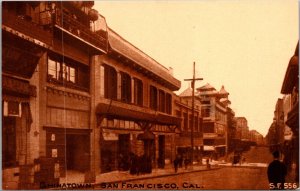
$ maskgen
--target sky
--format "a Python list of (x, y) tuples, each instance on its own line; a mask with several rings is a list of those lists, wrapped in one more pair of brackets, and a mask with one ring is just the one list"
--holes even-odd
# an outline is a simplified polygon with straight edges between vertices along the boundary
[(183, 92), (190, 84), (182, 80), (192, 77), (192, 70), (193, 62), (196, 62), (196, 77), (203, 77), (203, 81), (196, 82), (196, 87), (200, 87), (208, 83), (219, 90), (223, 84), (226, 90), (230, 93), (231, 107), (235, 112), (235, 116), (243, 116), (247, 118), (249, 129), (254, 129), (265, 136), (273, 120), (276, 101), (283, 96), (280, 92), (282, 84), (288, 63), (295, 50), (299, 37), (298, 0), (201, 0), (185, 1), (181, 0), (165, 1), (95, 1), (95, 9), (106, 18), (108, 26), (137, 47), (164, 66), (174, 68), (174, 77), (181, 81), (181, 88), (177, 93)]

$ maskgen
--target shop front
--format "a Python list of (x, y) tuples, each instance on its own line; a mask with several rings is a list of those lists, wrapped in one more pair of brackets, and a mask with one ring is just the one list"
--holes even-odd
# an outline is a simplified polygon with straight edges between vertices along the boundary
[[(97, 108), (97, 114), (101, 133), (100, 139), (101, 167), (101, 172), (103, 173), (116, 170), (123, 170), (138, 171), (137, 168), (139, 168), (139, 173), (150, 173), (154, 167), (163, 168), (167, 158), (171, 161), (172, 150), (175, 150), (175, 139), (172, 139), (172, 135), (175, 135), (175, 130), (176, 126), (174, 123), (167, 124), (166, 116), (149, 112), (150, 113), (143, 113), (120, 107), (113, 105), (113, 104), (108, 107), (106, 104), (99, 104)], [(132, 167), (139, 161), (141, 161), (141, 166), (137, 167)]]

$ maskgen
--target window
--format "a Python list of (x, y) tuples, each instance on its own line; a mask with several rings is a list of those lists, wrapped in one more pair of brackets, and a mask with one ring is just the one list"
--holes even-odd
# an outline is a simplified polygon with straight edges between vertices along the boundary
[[(195, 121), (193, 122), (193, 120), (192, 120), (192, 115), (191, 114), (189, 115), (189, 130), (191, 130), (192, 128), (195, 129), (194, 124), (195, 124)], [(194, 123), (194, 124), (193, 123)]]
[(158, 102), (157, 97), (158, 97), (157, 94), (157, 88), (153, 87), (155, 86), (150, 86), (150, 108), (156, 110), (157, 110), (157, 100)]
[(195, 124), (194, 131), (198, 132), (199, 130), (199, 126), (198, 117), (195, 116), (194, 118)]
[(103, 65), (104, 67), (104, 97), (108, 99), (112, 99), (116, 100), (117, 98), (117, 74), (116, 70), (112, 67), (107, 65)]
[(8, 167), (14, 166), (16, 163), (16, 117), (3, 117), (2, 126), (2, 164), (3, 168)]
[(57, 84), (71, 88), (78, 89), (84, 91), (89, 91), (90, 81), (90, 71), (89, 66), (76, 61), (71, 59), (70, 58), (59, 55), (49, 51), (48, 56), (48, 62), (47, 66), (48, 82)]
[(214, 141), (216, 140), (213, 139), (204, 139), (203, 142), (204, 145), (214, 145)]
[(205, 123), (203, 126), (203, 132), (206, 133), (215, 133), (214, 127), (214, 123)]
[(50, 79), (54, 79), (60, 81), (74, 83), (76, 83), (76, 72), (75, 67), (69, 65), (65, 63), (60, 61), (56, 61), (53, 59), (49, 57), (48, 60), (48, 76)]
[(131, 101), (131, 78), (127, 73), (121, 72), (121, 99), (123, 102), (130, 103)]
[(166, 106), (165, 101), (165, 92), (161, 90), (159, 90), (159, 111), (164, 112), (165, 112), (165, 104)]
[(166, 93), (166, 113), (171, 114), (172, 112), (172, 98), (171, 94)]
[(187, 113), (183, 113), (184, 123), (184, 127), (183, 128), (186, 132), (188, 129), (188, 114)]
[(134, 103), (138, 105), (143, 106), (143, 85), (142, 81), (136, 78), (134, 78)]
[(204, 118), (205, 117), (210, 117), (210, 107), (203, 107), (201, 112)]

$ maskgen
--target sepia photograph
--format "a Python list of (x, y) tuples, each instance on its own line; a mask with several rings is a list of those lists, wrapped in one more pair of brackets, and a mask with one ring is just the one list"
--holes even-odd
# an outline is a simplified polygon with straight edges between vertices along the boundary
[(138, 0), (52, 1), (8, 1), (1, 1), (1, 85), (2, 107), (1, 136), (2, 162), (0, 183), (3, 190), (295, 190), (299, 188), (299, 0), (293, 0)]

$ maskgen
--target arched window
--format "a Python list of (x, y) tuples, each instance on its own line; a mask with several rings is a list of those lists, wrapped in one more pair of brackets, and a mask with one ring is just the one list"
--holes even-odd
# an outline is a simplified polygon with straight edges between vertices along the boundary
[(153, 86), (150, 86), (150, 108), (156, 110), (157, 110), (157, 107), (158, 103), (157, 105), (158, 99), (157, 92), (157, 88)]
[(104, 70), (104, 97), (108, 99), (112, 99), (116, 100), (117, 98), (117, 74), (116, 70), (112, 67), (104, 64), (103, 66)]
[(131, 101), (131, 77), (129, 76), (130, 75), (124, 72), (121, 72), (121, 99), (123, 102), (130, 103)]
[(143, 106), (143, 82), (140, 80), (136, 78), (134, 78), (134, 103), (138, 105)]

